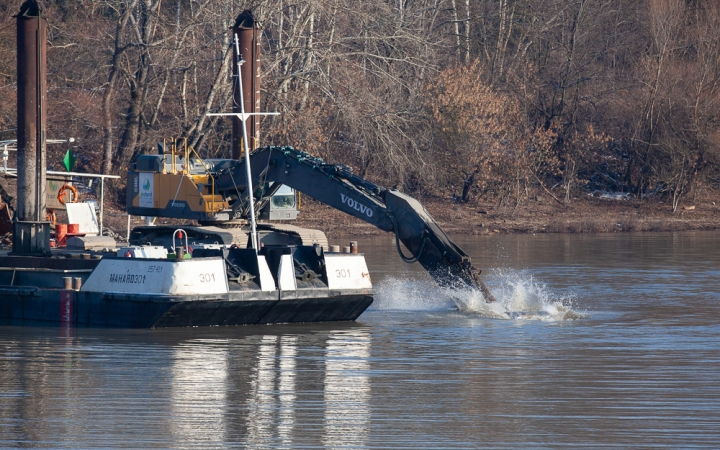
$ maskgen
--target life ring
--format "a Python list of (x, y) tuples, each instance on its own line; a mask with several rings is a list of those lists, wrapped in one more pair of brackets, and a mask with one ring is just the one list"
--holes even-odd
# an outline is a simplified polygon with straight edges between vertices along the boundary
[(64, 199), (64, 194), (67, 189), (71, 190), (73, 195), (71, 203), (73, 203), (77, 201), (78, 196), (76, 188), (74, 186), (67, 184), (65, 184), (59, 189), (57, 198), (59, 202), (63, 205), (65, 205), (66, 201)]
[(57, 222), (57, 218), (55, 212), (51, 209), (47, 209), (46, 212), (46, 220), (52, 224), (50, 225), (55, 225)]

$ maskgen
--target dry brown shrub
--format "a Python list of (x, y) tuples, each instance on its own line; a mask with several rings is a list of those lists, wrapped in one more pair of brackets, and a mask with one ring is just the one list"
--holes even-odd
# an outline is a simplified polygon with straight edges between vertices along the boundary
[(329, 116), (330, 110), (321, 96), (312, 96), (302, 111), (291, 109), (287, 110), (269, 125), (266, 136), (273, 141), (264, 142), (263, 145), (291, 145), (312, 154), (327, 157), (324, 150), (329, 139), (328, 130), (331, 125)]
[(486, 81), (483, 67), (478, 59), (468, 65), (460, 65), (446, 69), (431, 83), (427, 85), (425, 101), (437, 127), (436, 135), (440, 159), (444, 161), (449, 183), (462, 185), (461, 200), (468, 201), (472, 187), (486, 191), (503, 186), (503, 175), (512, 175), (519, 160), (517, 153), (523, 120), (519, 103), (511, 96), (497, 90)]

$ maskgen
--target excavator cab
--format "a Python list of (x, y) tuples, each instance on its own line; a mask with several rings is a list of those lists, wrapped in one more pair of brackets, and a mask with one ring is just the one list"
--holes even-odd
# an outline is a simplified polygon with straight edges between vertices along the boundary
[(260, 210), (259, 219), (272, 221), (275, 220), (293, 220), (297, 219), (299, 202), (298, 201), (299, 193), (289, 186), (281, 185), (271, 197), (264, 207)]

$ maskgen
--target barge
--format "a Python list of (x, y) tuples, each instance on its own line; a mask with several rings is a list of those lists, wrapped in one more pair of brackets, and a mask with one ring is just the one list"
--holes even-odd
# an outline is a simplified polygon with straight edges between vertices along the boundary
[(50, 322), (78, 325), (118, 327), (181, 327), (355, 320), (372, 302), (372, 285), (363, 254), (326, 253), (320, 245), (310, 246), (265, 247), (257, 254), (251, 249), (198, 246), (190, 259), (175, 259), (163, 257), (163, 247), (121, 247), (114, 256), (92, 253), (61, 253), (48, 257), (6, 256), (0, 258), (0, 318), (18, 322)]

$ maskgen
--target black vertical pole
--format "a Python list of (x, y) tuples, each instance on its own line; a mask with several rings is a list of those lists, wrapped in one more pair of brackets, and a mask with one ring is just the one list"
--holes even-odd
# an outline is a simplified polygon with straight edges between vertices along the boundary
[(18, 195), (16, 215), (13, 232), (13, 254), (40, 255), (49, 254), (49, 222), (45, 221), (45, 142), (46, 48), (47, 22), (42, 9), (35, 0), (26, 0), (17, 16), (17, 63), (18, 97), (17, 110), (18, 172), (17, 189)]

